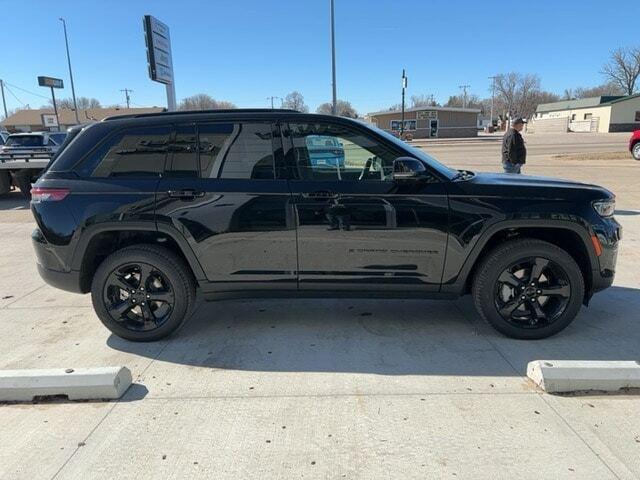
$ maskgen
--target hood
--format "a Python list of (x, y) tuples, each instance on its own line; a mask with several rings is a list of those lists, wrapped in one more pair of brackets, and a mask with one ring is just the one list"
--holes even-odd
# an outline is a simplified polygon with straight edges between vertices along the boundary
[(586, 199), (598, 199), (615, 197), (613, 193), (606, 189), (597, 185), (582, 183), (570, 180), (549, 177), (514, 174), (477, 172), (474, 177), (466, 181), (456, 182), (465, 193), (492, 194), (504, 195), (514, 198), (527, 198), (564, 199), (570, 197), (582, 196)]

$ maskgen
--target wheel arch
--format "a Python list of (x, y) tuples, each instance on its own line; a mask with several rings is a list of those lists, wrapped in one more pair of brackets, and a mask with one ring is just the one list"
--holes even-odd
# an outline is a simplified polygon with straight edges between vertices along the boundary
[(531, 221), (526, 222), (512, 221), (500, 222), (489, 229), (478, 241), (464, 263), (456, 279), (448, 285), (443, 285), (442, 292), (456, 291), (463, 294), (469, 293), (472, 282), (478, 267), (487, 253), (501, 243), (509, 240), (521, 238), (532, 238), (546, 241), (563, 249), (572, 256), (580, 268), (585, 282), (585, 305), (592, 294), (593, 276), (598, 264), (598, 260), (593, 249), (587, 228), (577, 223), (566, 221), (562, 221), (551, 224), (546, 220), (541, 222)]
[(93, 275), (98, 267), (107, 256), (116, 251), (135, 244), (152, 244), (162, 246), (169, 249), (178, 255), (189, 267), (194, 279), (197, 284), (206, 279), (203, 269), (188, 243), (179, 232), (174, 232), (169, 226), (159, 230), (150, 228), (148, 224), (138, 224), (116, 225), (101, 224), (83, 232), (81, 239), (75, 249), (73, 258), (72, 269), (80, 272), (80, 288), (83, 293), (89, 292), (91, 288), (91, 282)]

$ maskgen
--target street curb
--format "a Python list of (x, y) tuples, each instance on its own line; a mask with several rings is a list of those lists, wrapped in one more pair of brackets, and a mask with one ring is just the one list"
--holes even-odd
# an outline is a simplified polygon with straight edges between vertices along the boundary
[(40, 397), (65, 396), (70, 400), (107, 400), (120, 398), (132, 383), (131, 371), (125, 367), (100, 367), (96, 368), (31, 370), (0, 370), (0, 402), (29, 402)]
[(624, 389), (640, 388), (640, 362), (634, 361), (584, 361), (562, 360), (537, 360), (529, 363), (527, 369), (527, 376), (542, 389), (548, 393), (565, 393), (583, 391), (599, 391), (612, 392)]

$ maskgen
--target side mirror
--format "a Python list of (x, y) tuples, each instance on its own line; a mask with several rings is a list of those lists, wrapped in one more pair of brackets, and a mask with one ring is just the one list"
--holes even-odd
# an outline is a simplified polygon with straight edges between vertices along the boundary
[(399, 157), (394, 160), (393, 165), (393, 176), (394, 180), (405, 180), (416, 179), (422, 176), (426, 170), (425, 165), (420, 161), (411, 157)]

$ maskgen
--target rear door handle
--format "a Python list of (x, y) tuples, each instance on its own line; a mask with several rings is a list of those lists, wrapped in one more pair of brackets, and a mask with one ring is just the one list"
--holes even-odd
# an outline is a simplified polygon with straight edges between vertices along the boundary
[(185, 189), (183, 190), (172, 190), (168, 191), (168, 196), (174, 198), (181, 198), (186, 199), (200, 197), (204, 197), (204, 192), (200, 191), (197, 191), (193, 189)]
[(306, 198), (315, 199), (335, 199), (339, 197), (339, 194), (329, 191), (316, 191), (312, 192), (307, 192), (301, 193), (302, 197)]

